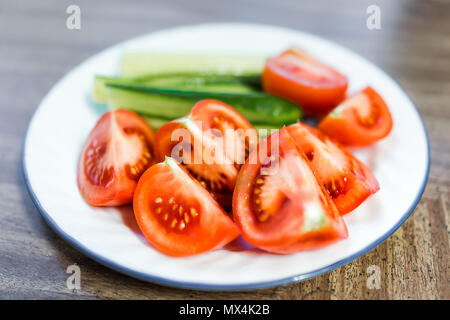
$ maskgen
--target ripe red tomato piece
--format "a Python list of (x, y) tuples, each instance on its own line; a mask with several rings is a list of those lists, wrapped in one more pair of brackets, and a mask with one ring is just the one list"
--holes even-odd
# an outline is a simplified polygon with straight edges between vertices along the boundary
[(330, 196), (341, 215), (348, 213), (360, 205), (365, 199), (379, 190), (379, 186), (377, 181), (369, 168), (351, 154), (318, 130), (302, 123), (297, 123), (288, 127), (288, 131), (297, 144), (305, 154), (316, 177)]
[(264, 250), (275, 253), (286, 254), (324, 247), (348, 236), (347, 227), (329, 196), (317, 181), (309, 166), (306, 158), (300, 151), (285, 127), (281, 130), (264, 139), (250, 155), (239, 174), (233, 198), (233, 213), (235, 221), (240, 228), (243, 236), (249, 243)]
[(276, 95), (289, 100), (298, 105), (304, 110), (306, 114), (315, 115), (325, 114), (344, 99), (348, 84), (347, 78), (330, 67), (322, 63), (300, 50), (296, 49), (291, 49), (286, 51), (274, 58), (268, 59), (263, 73), (262, 80), (264, 90), (271, 94)]
[(148, 241), (163, 253), (173, 256), (186, 256), (193, 255), (219, 248), (230, 242), (239, 235), (239, 231), (231, 219), (203, 187), (183, 168), (173, 158), (167, 157), (165, 161), (152, 166), (144, 173), (138, 183), (134, 197), (133, 206), (137, 222)]
[(79, 189), (86, 202), (95, 206), (116, 206), (131, 203), (137, 182), (142, 173), (154, 162), (154, 132), (144, 119), (130, 111), (119, 109), (114, 111), (105, 113), (99, 120), (89, 135), (79, 158), (77, 180)]
[(156, 147), (160, 161), (166, 156), (171, 156), (178, 160), (211, 194), (227, 211), (231, 211), (231, 201), (237, 175), (250, 150), (257, 140), (256, 133), (249, 122), (232, 107), (217, 100), (202, 100), (195, 104), (187, 116), (170, 122), (164, 125), (156, 133)]
[(381, 96), (370, 86), (360, 92), (350, 97), (343, 102), (332, 111), (319, 123), (318, 128), (325, 133), (342, 144), (349, 146), (367, 146), (387, 136), (391, 131), (393, 124), (392, 118), (387, 105)]

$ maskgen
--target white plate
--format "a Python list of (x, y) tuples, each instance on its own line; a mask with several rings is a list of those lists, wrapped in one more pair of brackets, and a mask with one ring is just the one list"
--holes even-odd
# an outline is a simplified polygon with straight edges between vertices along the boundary
[[(388, 237), (403, 223), (417, 205), (426, 184), (429, 166), (429, 145), (424, 125), (416, 108), (398, 84), (376, 66), (352, 52), (328, 41), (301, 32), (269, 26), (242, 24), (207, 24), (179, 28), (153, 33), (112, 47), (94, 56), (75, 68), (56, 84), (42, 101), (30, 123), (24, 147), (23, 160), (25, 176), (31, 195), (44, 218), (62, 237), (85, 254), (111, 268), (140, 279), (171, 286), (211, 290), (235, 290), (268, 287), (304, 280), (332, 270), (368, 252)], [(235, 250), (231, 244), (227, 248), (189, 258), (170, 258), (149, 247), (138, 232), (133, 231), (132, 209), (95, 209), (86, 204), (77, 189), (76, 180), (77, 160), (86, 137), (104, 110), (91, 104), (89, 100), (89, 91), (94, 74), (115, 74), (119, 56), (123, 50), (145, 48), (166, 51), (173, 50), (177, 52), (196, 51), (275, 54), (294, 45), (304, 48), (313, 55), (347, 75), (350, 80), (350, 92), (370, 85), (380, 92), (390, 107), (395, 125), (390, 136), (372, 147), (356, 151), (356, 155), (372, 169), (381, 187), (380, 191), (353, 212), (343, 217), (349, 229), (349, 238), (324, 249), (289, 255), (275, 255), (252, 250)]]

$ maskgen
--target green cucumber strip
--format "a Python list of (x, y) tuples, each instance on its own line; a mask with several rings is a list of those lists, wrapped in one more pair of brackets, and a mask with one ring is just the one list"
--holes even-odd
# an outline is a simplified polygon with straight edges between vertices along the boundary
[(170, 73), (152, 74), (134, 78), (123, 78), (126, 79), (134, 79), (138, 82), (150, 85), (194, 85), (192, 86), (211, 84), (245, 84), (261, 88), (261, 73), (239, 75), (209, 72), (176, 72), (174, 73)]
[(95, 76), (91, 94), (94, 101), (94, 102), (103, 104), (107, 102), (107, 97), (105, 89), (105, 84), (108, 83), (127, 83), (131, 84), (136, 82), (135, 80), (129, 79), (120, 78), (112, 77), (99, 76)]
[(143, 76), (151, 74), (181, 72), (213, 72), (221, 74), (230, 74), (239, 75), (257, 73), (262, 73), (265, 63), (267, 57), (263, 55), (252, 55), (248, 54), (220, 55), (212, 54), (180, 53), (140, 51), (130, 51), (122, 54), (119, 64), (119, 76), (131, 78)]
[(151, 117), (173, 119), (179, 118), (184, 116), (188, 113), (194, 104), (191, 100), (182, 98), (173, 97), (165, 95), (153, 94), (149, 94), (138, 91), (126, 89), (118, 87), (113, 87), (113, 84), (107, 84), (105, 89), (106, 99), (109, 108), (114, 109), (127, 109)]
[(258, 91), (261, 90), (261, 75), (257, 74), (253, 75), (239, 76), (234, 76), (227, 74), (222, 75), (216, 74), (184, 73), (175, 73), (171, 74), (160, 74), (137, 78), (124, 78), (100, 76), (95, 76), (92, 92), (92, 98), (97, 103), (106, 103), (105, 83), (132, 84), (137, 84), (176, 89), (181, 89), (194, 91), (231, 92), (241, 93)]
[(295, 105), (286, 100), (264, 93), (253, 92), (249, 93), (202, 92), (198, 91), (182, 90), (161, 88), (132, 84), (120, 84), (106, 83), (107, 101), (110, 107), (129, 109), (141, 113), (164, 118), (178, 118), (187, 114), (192, 106), (198, 101), (206, 99), (216, 99), (224, 102), (232, 106), (252, 123), (261, 123), (278, 125), (283, 124), (290, 124), (299, 120), (301, 116), (301, 110)]
[(167, 88), (178, 89), (194, 91), (207, 92), (218, 92), (241, 93), (246, 93), (255, 92), (255, 89), (251, 87), (246, 85), (236, 84), (231, 83), (229, 84), (209, 84), (199, 85), (185, 85), (181, 86), (179, 85), (170, 87), (168, 86), (163, 86)]

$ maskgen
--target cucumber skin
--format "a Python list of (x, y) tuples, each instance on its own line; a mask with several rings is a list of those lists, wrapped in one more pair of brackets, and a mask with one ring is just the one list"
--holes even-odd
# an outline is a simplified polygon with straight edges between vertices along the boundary
[(236, 76), (225, 74), (203, 73), (175, 73), (148, 75), (144, 77), (134, 78), (128, 78), (110, 77), (97, 75), (94, 79), (94, 83), (92, 89), (92, 98), (97, 103), (106, 103), (105, 85), (108, 83), (129, 85), (136, 84), (147, 85), (155, 87), (174, 89), (180, 89), (194, 91), (223, 92), (245, 93), (250, 92), (261, 91), (261, 75), (259, 74)]
[(210, 72), (175, 72), (173, 73), (168, 73), (152, 74), (140, 77), (132, 78), (114, 78), (117, 79), (132, 79), (138, 82), (149, 85), (174, 85), (174, 86), (178, 85), (183, 86), (187, 85), (194, 86), (199, 86), (209, 84), (243, 84), (256, 87), (261, 90), (261, 81), (262, 73), (244, 74), (240, 75)]
[(231, 105), (252, 123), (272, 124), (278, 126), (285, 124), (287, 125), (298, 121), (302, 114), (300, 109), (295, 105), (283, 99), (264, 93), (231, 93), (203, 92), (182, 90), (168, 89), (132, 84), (122, 84), (106, 83), (107, 102), (113, 108), (123, 108), (132, 110), (140, 113), (163, 118), (178, 118), (187, 114), (195, 102), (206, 99), (216, 99)]

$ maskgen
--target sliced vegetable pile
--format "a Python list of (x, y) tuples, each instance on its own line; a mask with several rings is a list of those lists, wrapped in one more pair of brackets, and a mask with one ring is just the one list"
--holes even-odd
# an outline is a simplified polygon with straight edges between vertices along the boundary
[(263, 128), (279, 128), (286, 124), (294, 123), (300, 119), (302, 114), (300, 109), (293, 103), (285, 99), (263, 92), (261, 85), (261, 72), (264, 65), (264, 58), (259, 56), (205, 56), (169, 54), (141, 53), (128, 53), (123, 56), (121, 62), (121, 77), (111, 77), (97, 76), (94, 81), (93, 94), (94, 101), (98, 103), (106, 103), (112, 108), (116, 109), (120, 108), (132, 110), (146, 117), (148, 121), (158, 128), (164, 123), (177, 118), (185, 116), (196, 102), (206, 99), (216, 99), (231, 105), (249, 120), (253, 125)]
[[(291, 49), (274, 58), (243, 56), (205, 56), (133, 52), (123, 55), (120, 65), (121, 77), (96, 76), (92, 93), (95, 102), (108, 104), (111, 110), (102, 116), (88, 137), (79, 159), (78, 172), (78, 187), (86, 202), (95, 206), (116, 206), (132, 203), (139, 227), (150, 243), (161, 252), (173, 256), (189, 256), (221, 248), (241, 234), (247, 242), (265, 251), (281, 254), (287, 254), (324, 247), (348, 237), (348, 232), (342, 216), (350, 212), (379, 190), (379, 184), (370, 169), (346, 150), (345, 146), (367, 146), (387, 136), (392, 128), (392, 119), (388, 107), (380, 95), (371, 86), (345, 99), (348, 81), (345, 76), (298, 49)], [(307, 115), (320, 119), (317, 129), (298, 121), (302, 114), (302, 109)], [(272, 134), (259, 134), (255, 128), (276, 129)]]

